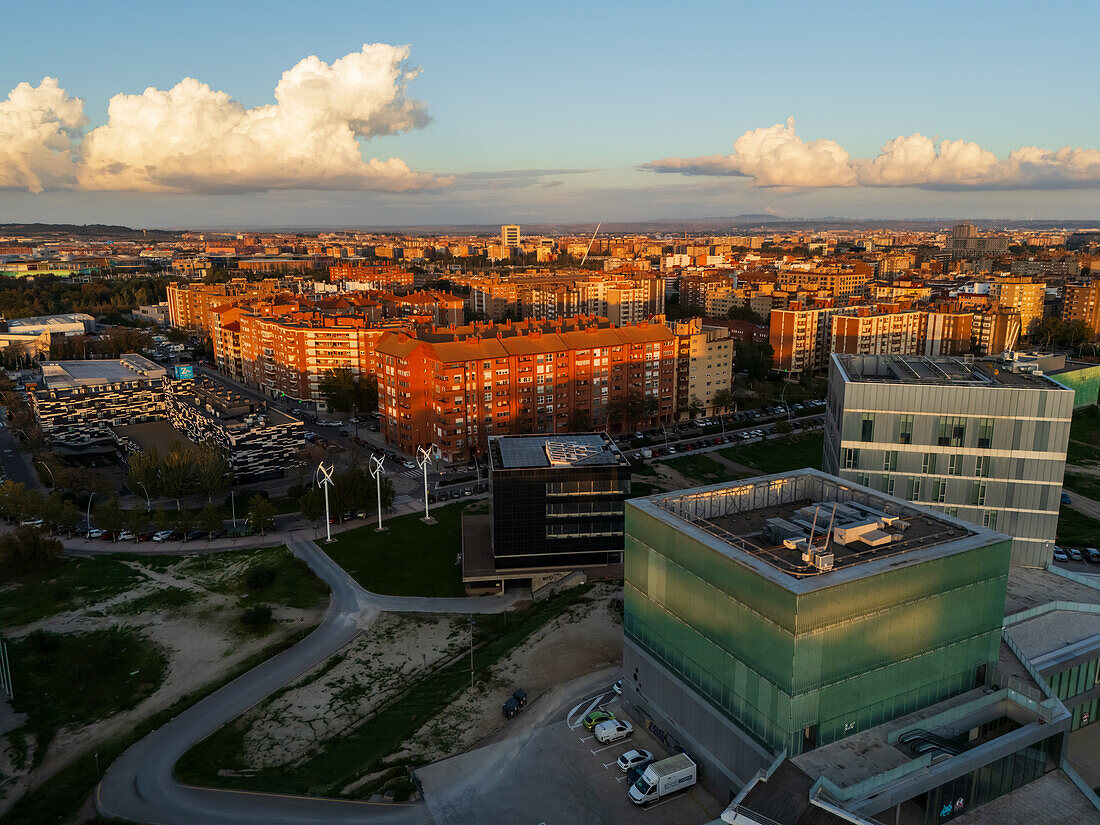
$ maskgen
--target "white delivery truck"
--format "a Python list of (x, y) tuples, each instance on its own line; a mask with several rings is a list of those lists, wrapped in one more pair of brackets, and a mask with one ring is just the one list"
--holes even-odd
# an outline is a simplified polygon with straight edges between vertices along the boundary
[(697, 777), (697, 766), (686, 754), (681, 753), (649, 765), (635, 783), (630, 786), (628, 794), (632, 802), (639, 805), (655, 801), (675, 792), (683, 790), (695, 784)]
[(641, 451), (641, 456), (647, 460), (653, 458), (653, 451), (649, 448), (643, 448)]

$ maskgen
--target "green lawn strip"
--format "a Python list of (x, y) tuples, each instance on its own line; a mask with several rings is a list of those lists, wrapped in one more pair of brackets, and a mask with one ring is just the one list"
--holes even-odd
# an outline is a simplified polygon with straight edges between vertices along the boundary
[(714, 484), (744, 476), (739, 474), (705, 454), (692, 454), (660, 462), (687, 478), (706, 484)]
[(196, 601), (199, 597), (198, 592), (176, 587), (165, 587), (123, 603), (111, 608), (108, 612), (113, 615), (135, 615), (143, 613), (175, 608), (181, 608)]
[(1091, 464), (1100, 463), (1100, 447), (1093, 444), (1072, 439), (1068, 442), (1067, 449), (1067, 462), (1071, 464)]
[(1063, 486), (1064, 488), (1096, 501), (1100, 501), (1100, 476), (1093, 476), (1088, 474), (1067, 472), (1064, 477)]
[(19, 674), (19, 687), (12, 702), (13, 709), (28, 716), (24, 729), (37, 740), (36, 765), (45, 755), (45, 748), (61, 728), (68, 726), (78, 727), (134, 707), (157, 690), (167, 669), (167, 658), (158, 646), (131, 629), (112, 628), (77, 634), (57, 634), (37, 631), (24, 638), (8, 643), (13, 672)]
[(1095, 444), (1100, 443), (1100, 407), (1092, 405), (1074, 413), (1071, 424), (1070, 439), (1088, 444)]
[(133, 744), (232, 680), (299, 641), (301, 637), (297, 634), (267, 647), (242, 662), (221, 678), (178, 700), (171, 706), (139, 723), (128, 731), (117, 735), (77, 755), (63, 768), (37, 788), (21, 797), (0, 820), (0, 825), (51, 825), (60, 821), (66, 821), (77, 812), (92, 793), (101, 776), (96, 767), (95, 754), (97, 750), (100, 770), (105, 770), (109, 764)]
[(1063, 505), (1060, 509), (1056, 535), (1056, 541), (1060, 546), (1081, 547), (1095, 547), (1100, 546), (1100, 521), (1094, 519), (1067, 506)]
[(654, 485), (643, 482), (639, 482), (631, 481), (631, 492), (630, 497), (642, 497), (651, 495), (663, 491)]
[(464, 505), (456, 504), (432, 509), (432, 515), (438, 523), (426, 526), (415, 513), (384, 520), (385, 532), (377, 533), (372, 525), (357, 528), (334, 536), (334, 543), (325, 547), (326, 553), (361, 585), (370, 591), (390, 595), (449, 597), (465, 595), (456, 559), (461, 550), (461, 518)]
[[(242, 605), (246, 607), (255, 604), (274, 604), (303, 609), (317, 606), (329, 593), (328, 586), (310, 570), (307, 564), (295, 556), (287, 547), (282, 545), (243, 552), (235, 551), (197, 556), (189, 560), (179, 571), (216, 571), (228, 565), (241, 565), (241, 569), (204, 584), (210, 591), (239, 597)], [(259, 588), (250, 586), (250, 572), (263, 568), (274, 574), (273, 579)]]
[(130, 589), (145, 577), (121, 561), (107, 557), (64, 558), (53, 568), (16, 579), (14, 587), (0, 592), (0, 626), (21, 626), (74, 607), (109, 598)]
[(823, 436), (822, 432), (814, 432), (788, 436), (781, 438), (721, 449), (717, 452), (728, 460), (756, 468), (763, 474), (779, 473), (797, 469), (810, 468), (820, 469), (822, 460)]
[[(392, 699), (365, 723), (326, 742), (319, 752), (292, 765), (261, 769), (246, 776), (222, 776), (219, 771), (244, 769), (243, 746), (246, 724), (238, 720), (196, 746), (177, 763), (176, 774), (181, 781), (201, 785), (248, 790), (337, 797), (342, 788), (359, 777), (378, 769), (386, 756), (399, 750), (419, 729), (450, 705), (470, 684), (470, 661), (466, 655), (413, 683), (405, 694)], [(477, 617), (477, 638), (483, 640), (474, 652), (474, 673), (483, 674), (566, 608), (582, 600), (589, 586), (568, 591), (517, 613)]]

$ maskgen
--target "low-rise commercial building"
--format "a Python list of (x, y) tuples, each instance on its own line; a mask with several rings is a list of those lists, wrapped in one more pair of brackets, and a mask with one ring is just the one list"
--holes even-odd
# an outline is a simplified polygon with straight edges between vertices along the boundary
[(507, 582), (529, 584), (537, 595), (540, 589), (577, 572), (587, 577), (614, 578), (621, 577), (624, 534), (624, 501), (629, 493), (630, 465), (613, 440), (605, 433), (570, 433), (551, 436), (495, 436), (488, 439), (489, 479), (492, 498), (492, 515), (467, 517), (464, 525), (463, 580), (470, 586), (502, 585)]
[(30, 404), (38, 425), (48, 438), (61, 445), (72, 447), (89, 446), (95, 442), (109, 440), (111, 427), (165, 418), (165, 405), (163, 387), (166, 370), (143, 356), (131, 353), (114, 360), (86, 360), (41, 363), (41, 381), (36, 381), (29, 394)]

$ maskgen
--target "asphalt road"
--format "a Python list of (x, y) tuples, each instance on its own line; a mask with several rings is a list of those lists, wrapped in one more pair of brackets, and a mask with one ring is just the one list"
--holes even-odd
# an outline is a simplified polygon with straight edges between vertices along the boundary
[(181, 784), (173, 777), (173, 766), (188, 749), (275, 691), (339, 651), (367, 627), (380, 611), (484, 613), (504, 611), (520, 597), (517, 592), (501, 597), (458, 599), (410, 598), (383, 596), (365, 591), (311, 541), (292, 540), (289, 547), (333, 590), (329, 607), (322, 624), (304, 640), (232, 681), (135, 744), (108, 768), (94, 795), (98, 813), (153, 825), (241, 825), (334, 825), (366, 822), (399, 825), (428, 825), (433, 819), (424, 803), (399, 804), (317, 798), (203, 788)]
[(38, 479), (19, 450), (19, 446), (6, 423), (0, 422), (0, 462), (11, 481), (24, 484), (28, 489), (37, 489), (39, 485)]

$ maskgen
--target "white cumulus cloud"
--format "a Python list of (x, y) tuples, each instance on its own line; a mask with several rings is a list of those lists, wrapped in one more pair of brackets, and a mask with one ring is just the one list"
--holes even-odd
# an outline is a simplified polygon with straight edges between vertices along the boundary
[[(403, 191), (440, 188), (454, 179), (411, 170), (402, 159), (364, 159), (360, 140), (424, 127), (430, 120), (423, 104), (407, 95), (407, 87), (419, 71), (408, 67), (409, 48), (376, 42), (329, 64), (311, 55), (284, 72), (275, 89), (275, 103), (248, 108), (228, 95), (188, 76), (167, 91), (149, 87), (141, 94), (117, 94), (109, 100), (107, 122), (76, 143), (72, 115), (58, 104), (41, 116), (43, 139), (21, 148), (21, 157), (38, 160), (45, 151), (69, 163), (68, 178), (77, 189), (94, 190), (195, 193), (261, 191), (275, 189), (325, 189)], [(17, 186), (39, 191), (45, 185), (64, 185), (64, 178), (39, 174), (32, 180), (18, 170), (28, 165), (9, 162), (0, 148), (0, 186)], [(62, 101), (81, 101), (69, 98), (53, 84)], [(0, 136), (4, 135), (4, 114), (0, 110)]]
[(44, 189), (71, 184), (75, 176), (72, 151), (74, 138), (86, 122), (83, 112), (83, 102), (78, 98), (70, 97), (54, 78), (45, 77), (36, 88), (25, 82), (15, 87), (0, 104), (0, 188), (25, 188), (32, 192), (40, 192)]
[(1100, 151), (1069, 147), (1054, 151), (1028, 146), (1013, 151), (1004, 160), (975, 143), (963, 140), (940, 140), (917, 133), (888, 140), (875, 158), (853, 158), (837, 142), (826, 139), (806, 141), (796, 134), (793, 117), (784, 124), (747, 131), (735, 141), (733, 154), (688, 158), (667, 158), (643, 164), (640, 168), (651, 171), (692, 175), (732, 175), (750, 178), (755, 186), (805, 188), (865, 186), (870, 187), (916, 187), (928, 189), (1050, 189), (1100, 187)]

